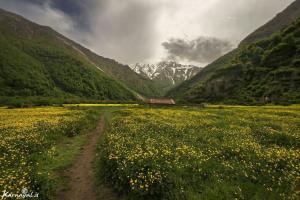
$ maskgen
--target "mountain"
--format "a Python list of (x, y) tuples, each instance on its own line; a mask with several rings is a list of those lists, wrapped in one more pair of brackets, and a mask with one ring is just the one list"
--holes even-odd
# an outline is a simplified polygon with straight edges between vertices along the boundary
[(135, 92), (145, 97), (158, 97), (162, 95), (160, 88), (157, 87), (154, 81), (150, 80), (150, 79), (139, 74), (133, 71), (128, 65), (124, 65), (119, 63), (114, 60), (102, 57), (85, 48), (80, 45), (73, 43), (74, 48), (78, 50), (82, 54), (88, 58), (90, 62), (91, 62), (110, 76), (114, 78), (122, 83)]
[[(281, 25), (279, 27), (286, 25), (283, 29), (276, 30), (272, 28), (272, 30), (268, 30), (268, 23), (259, 29), (270, 33), (269, 37), (260, 38), (264, 36), (255, 33), (250, 35), (256, 35), (250, 39), (244, 40), (238, 48), (221, 57), (207, 66), (199, 73), (189, 80), (184, 82), (167, 93), (167, 97), (173, 97), (179, 101), (192, 103), (209, 102), (248, 103), (255, 103), (263, 101), (264, 98), (270, 99), (274, 102), (299, 102), (299, 84), (298, 79), (299, 77), (297, 65), (298, 52), (298, 40), (297, 36), (298, 24), (290, 18), (284, 18), (281, 16), (291, 16), (288, 12), (299, 13), (298, 18), (300, 15), (300, 8), (298, 0), (280, 14), (275, 17), (271, 23), (276, 23), (277, 19)], [(278, 57), (277, 64), (272, 62), (270, 55)], [(294, 27), (295, 30), (288, 32), (286, 30), (290, 30), (290, 27)], [(290, 24), (288, 27), (288, 21)], [(257, 42), (251, 42), (252, 40)]]
[(248, 36), (242, 41), (241, 40), (240, 46), (242, 45), (246, 45), (252, 43), (269, 36), (273, 33), (283, 28), (289, 24), (291, 22), (297, 19), (300, 15), (300, 0), (296, 0), (283, 11), (281, 12), (275, 17), (271, 20), (261, 27), (259, 28)]
[(137, 98), (139, 92), (143, 95), (147, 95), (151, 96), (159, 94), (151, 81), (137, 74), (127, 66), (120, 64), (113, 60), (99, 56), (48, 27), (38, 25), (18, 15), (0, 9), (0, 85), (1, 89), (0, 94), (1, 98), (18, 96), (29, 97), (40, 96), (58, 98), (79, 98), (101, 100), (133, 100)]
[(156, 64), (142, 64), (138, 63), (134, 66), (132, 68), (135, 72), (145, 77), (150, 79), (156, 83), (157, 87), (161, 88), (163, 90), (161, 91), (166, 91), (175, 86), (189, 79), (198, 73), (201, 69), (201, 68), (191, 65), (184, 65), (177, 63), (173, 61), (163, 61)]

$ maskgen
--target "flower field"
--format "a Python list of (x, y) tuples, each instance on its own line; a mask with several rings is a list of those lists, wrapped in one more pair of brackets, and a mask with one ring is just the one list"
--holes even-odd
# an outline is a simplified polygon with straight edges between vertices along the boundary
[(36, 171), (39, 165), (37, 158), (39, 155), (51, 153), (50, 147), (60, 138), (63, 136), (72, 136), (80, 132), (81, 124), (81, 120), (86, 117), (87, 112), (78, 110), (74, 110), (58, 107), (46, 107), (42, 108), (18, 109), (12, 109), (0, 108), (0, 134), (1, 138), (0, 143), (0, 191), (6, 191), (14, 193), (20, 193), (23, 188), (27, 188), (36, 192), (40, 191), (40, 184), (36, 180), (41, 172)]
[(140, 105), (138, 104), (112, 104), (105, 103), (101, 104), (66, 104), (63, 106), (70, 107), (135, 107)]
[(219, 107), (215, 106), (202, 109), (182, 108), (130, 108), (117, 112), (111, 120), (107, 133), (99, 148), (99, 162), (101, 178), (106, 182), (111, 184), (119, 191), (128, 194), (130, 199), (299, 199), (300, 195), (300, 106), (282, 107), (278, 106), (268, 107)]

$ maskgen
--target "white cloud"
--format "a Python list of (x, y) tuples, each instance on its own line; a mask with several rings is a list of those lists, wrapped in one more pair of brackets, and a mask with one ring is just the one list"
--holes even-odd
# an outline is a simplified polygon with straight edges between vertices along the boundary
[(72, 18), (66, 13), (52, 7), (48, 0), (44, 4), (40, 5), (27, 2), (31, 0), (11, 0), (9, 1), (0, 1), (0, 7), (2, 7), (18, 13), (38, 23), (50, 26), (69, 37), (86, 45), (94, 50), (101, 55), (112, 58), (125, 63), (131, 64), (135, 62), (156, 61), (166, 57), (167, 53), (161, 45), (163, 42), (167, 41), (171, 38), (180, 38), (188, 40), (193, 40), (199, 37), (214, 37), (223, 40), (227, 40), (236, 45), (246, 36), (257, 28), (265, 23), (290, 4), (294, 0), (200, 0), (128, 0), (124, 1), (116, 0), (85, 0), (84, 3), (79, 2), (83, 9), (84, 15), (78, 15), (82, 21), (89, 25), (89, 30), (84, 30), (78, 27), (78, 19)]
[(70, 37), (77, 41), (83, 41), (82, 34), (76, 28), (76, 22), (73, 21), (73, 19), (63, 12), (57, 9), (51, 7), (50, 1), (46, 1), (42, 4), (37, 4), (19, 1), (20, 2), (0, 2), (0, 6), (12, 12), (17, 13), (25, 17), (30, 20), (42, 25), (46, 25), (51, 27), (67, 37)]
[[(180, 38), (192, 40), (200, 36), (221, 38), (223, 40), (228, 40), (236, 46), (242, 39), (275, 16), (279, 12), (289, 5), (294, 0), (217, 0), (195, 1), (170, 0), (162, 2), (165, 2), (165, 8), (160, 17), (157, 26), (161, 27), (159, 37), (157, 44), (166, 41), (170, 38)], [(167, 53), (157, 45), (157, 48), (155, 57), (158, 58)]]

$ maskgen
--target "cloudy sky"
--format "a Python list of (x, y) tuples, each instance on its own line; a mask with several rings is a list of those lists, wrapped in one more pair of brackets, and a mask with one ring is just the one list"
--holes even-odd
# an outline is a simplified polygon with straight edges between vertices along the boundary
[(137, 62), (156, 62), (167, 59), (172, 59), (184, 63), (191, 63), (203, 65), (212, 61), (217, 57), (236, 46), (242, 39), (257, 28), (265, 23), (290, 4), (293, 0), (181, 0), (59, 0), (0, 0), (0, 7), (18, 13), (31, 20), (41, 24), (50, 26), (61, 33), (93, 50), (103, 56), (115, 59), (120, 62), (128, 64), (133, 64)]

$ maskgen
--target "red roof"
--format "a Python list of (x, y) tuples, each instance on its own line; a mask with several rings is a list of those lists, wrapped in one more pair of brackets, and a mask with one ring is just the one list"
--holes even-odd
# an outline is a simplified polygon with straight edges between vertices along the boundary
[(149, 99), (147, 102), (150, 104), (156, 104), (171, 105), (175, 105), (175, 101), (172, 99)]

